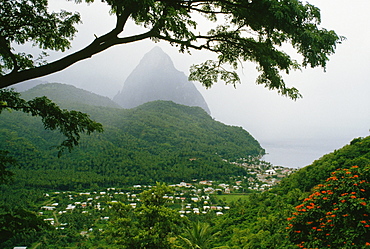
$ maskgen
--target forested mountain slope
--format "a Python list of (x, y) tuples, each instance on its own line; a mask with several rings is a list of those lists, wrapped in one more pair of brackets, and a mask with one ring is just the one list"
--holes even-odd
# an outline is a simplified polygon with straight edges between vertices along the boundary
[[(59, 145), (62, 139), (61, 135), (55, 132), (45, 131), (39, 119), (20, 113), (14, 112), (1, 114), (0, 125), (0, 149), (9, 150), (16, 158), (21, 166), (13, 169), (17, 176), (17, 181), (36, 187), (71, 189), (76, 187), (83, 188), (99, 185), (120, 185), (146, 183), (151, 184), (157, 181), (176, 182), (184, 180), (201, 179), (225, 179), (232, 175), (242, 175), (247, 173), (242, 168), (225, 162), (223, 158), (229, 161), (244, 157), (262, 155), (264, 151), (256, 140), (246, 131), (239, 127), (228, 126), (214, 120), (201, 108), (179, 105), (172, 102), (160, 101), (151, 102), (129, 110), (98, 106), (102, 98), (93, 95), (95, 106), (87, 105), (91, 99), (91, 94), (79, 89), (77, 95), (70, 86), (59, 84), (38, 85), (36, 89), (31, 89), (23, 94), (28, 98), (45, 94), (55, 101), (63, 108), (68, 107), (89, 113), (93, 119), (103, 124), (105, 132), (83, 137), (79, 146), (70, 153), (65, 153), (61, 158), (57, 158), (57, 150), (51, 146)], [(51, 96), (50, 92), (59, 93)], [(108, 100), (102, 104), (107, 106)]]
[[(225, 248), (279, 248), (283, 249), (304, 248), (368, 248), (370, 242), (365, 240), (370, 238), (369, 213), (370, 209), (368, 204), (370, 176), (370, 135), (369, 137), (353, 139), (348, 145), (322, 157), (311, 164), (297, 171), (284, 179), (277, 187), (266, 192), (248, 195), (248, 198), (236, 202), (231, 205), (230, 212), (219, 218), (213, 225), (215, 231), (220, 231), (215, 241), (215, 246), (228, 246)], [(324, 221), (334, 222), (328, 226), (319, 239), (320, 231), (323, 231), (325, 226)], [(311, 246), (315, 243), (319, 244), (328, 241), (327, 246)], [(292, 223), (298, 217), (294, 229), (291, 229)], [(315, 234), (316, 225), (319, 229)], [(304, 240), (306, 246), (301, 246)], [(352, 245), (347, 247), (345, 243)]]

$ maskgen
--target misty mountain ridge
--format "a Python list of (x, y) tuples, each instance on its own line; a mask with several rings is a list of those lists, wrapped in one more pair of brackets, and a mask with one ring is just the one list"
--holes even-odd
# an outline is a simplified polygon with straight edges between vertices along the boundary
[(98, 106), (116, 108), (121, 108), (120, 106), (109, 98), (78, 88), (72, 85), (67, 84), (55, 83), (47, 83), (45, 84), (41, 83), (32, 88), (22, 92), (22, 98), (29, 99), (36, 97), (46, 96), (51, 99), (56, 103), (66, 105), (62, 108), (73, 108), (77, 104), (81, 104), (93, 106)]
[(174, 65), (170, 57), (159, 47), (155, 47), (143, 57), (139, 64), (128, 77), (124, 83), (122, 90), (112, 99), (114, 101), (124, 108), (132, 108), (151, 101), (162, 100), (172, 101), (178, 104), (190, 106), (198, 106), (205, 110), (210, 115), (210, 111), (206, 102), (201, 94), (196, 88), (192, 82), (190, 82), (184, 73), (177, 70)]

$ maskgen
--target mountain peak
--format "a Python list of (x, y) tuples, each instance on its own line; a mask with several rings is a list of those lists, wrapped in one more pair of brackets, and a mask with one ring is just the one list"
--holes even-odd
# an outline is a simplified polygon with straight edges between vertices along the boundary
[(160, 68), (170, 68), (176, 70), (173, 63), (171, 59), (160, 47), (156, 46), (151, 50), (147, 53), (144, 56), (140, 62), (140, 64), (151, 67), (153, 70), (157, 70)]
[(189, 106), (198, 106), (202, 108), (208, 113), (211, 113), (203, 97), (196, 88), (193, 83), (188, 80), (184, 73), (177, 70), (174, 65), (169, 55), (168, 55), (159, 47), (155, 47), (143, 56), (139, 64), (127, 78), (122, 89), (113, 99), (118, 104), (125, 108), (132, 108), (151, 101), (160, 100), (165, 100)]

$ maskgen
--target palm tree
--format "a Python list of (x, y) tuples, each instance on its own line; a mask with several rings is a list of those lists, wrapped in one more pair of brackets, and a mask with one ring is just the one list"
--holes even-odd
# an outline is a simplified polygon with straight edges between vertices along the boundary
[(190, 227), (187, 228), (185, 237), (179, 236), (179, 237), (185, 244), (185, 248), (190, 249), (209, 249), (210, 243), (214, 237), (218, 232), (213, 234), (209, 224), (207, 223), (202, 223), (198, 221), (197, 223), (193, 222)]

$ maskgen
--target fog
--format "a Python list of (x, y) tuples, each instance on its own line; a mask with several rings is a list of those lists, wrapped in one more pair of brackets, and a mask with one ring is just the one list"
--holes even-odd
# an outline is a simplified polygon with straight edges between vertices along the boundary
[[(347, 40), (337, 47), (335, 55), (331, 56), (325, 72), (320, 68), (297, 71), (284, 76), (286, 83), (299, 89), (304, 98), (294, 101), (254, 84), (257, 74), (254, 63), (246, 63), (239, 71), (243, 83), (235, 87), (220, 82), (207, 90), (195, 81), (196, 86), (203, 95), (215, 119), (226, 124), (241, 126), (252, 134), (266, 150), (265, 160), (277, 165), (292, 167), (303, 167), (324, 155), (349, 143), (354, 137), (369, 136), (370, 120), (369, 110), (370, 104), (370, 86), (369, 81), (370, 51), (368, 47), (370, 16), (367, 12), (370, 8), (370, 1), (364, 0), (345, 1), (341, 0), (308, 0), (322, 10), (322, 27), (335, 30), (337, 34), (345, 36)], [(66, 83), (112, 98), (122, 87), (125, 80), (143, 56), (155, 46), (160, 46), (172, 59), (177, 69), (187, 74), (190, 66), (216, 56), (204, 51), (192, 51), (191, 55), (178, 53), (178, 49), (163, 42), (155, 43), (149, 40), (113, 47), (89, 59), (79, 62), (64, 71), (42, 78), (43, 81)], [(100, 3), (95, 3), (90, 6), (83, 4), (78, 5), (62, 0), (51, 0), (52, 7), (58, 10), (62, 8), (80, 11), (84, 23), (79, 26), (79, 32), (72, 45), (72, 49), (65, 54), (82, 48), (94, 40), (94, 36), (104, 34), (114, 27), (115, 19), (108, 15), (108, 8)], [(140, 32), (136, 26), (130, 25), (125, 32), (130, 33)], [(59, 58), (62, 53), (51, 53), (49, 61)], [(286, 50), (291, 50), (287, 45)]]

